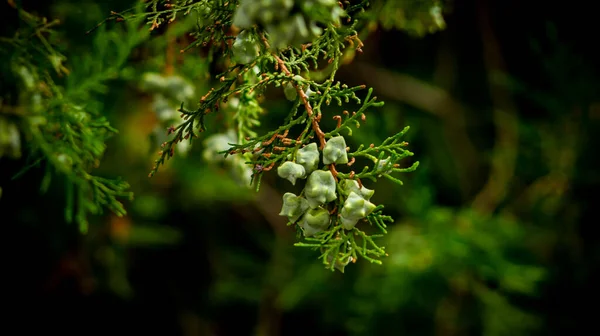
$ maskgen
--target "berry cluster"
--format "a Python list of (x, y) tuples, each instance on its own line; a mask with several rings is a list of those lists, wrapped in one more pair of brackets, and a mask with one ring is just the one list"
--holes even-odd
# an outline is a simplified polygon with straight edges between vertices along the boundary
[[(338, 24), (344, 12), (339, 6), (338, 2), (334, 0), (304, 0), (300, 1), (288, 0), (241, 0), (240, 5), (233, 18), (233, 25), (243, 29), (248, 29), (258, 23), (267, 33), (271, 48), (279, 49), (286, 48), (290, 46), (299, 46), (304, 43), (310, 42), (322, 34), (322, 28), (318, 25)], [(239, 47), (244, 46), (250, 51), (248, 55), (254, 52), (254, 47), (248, 46), (253, 42), (248, 40), (248, 35), (240, 35), (236, 41)]]
[(229, 155), (225, 157), (221, 153), (228, 150), (232, 144), (238, 143), (236, 134), (233, 129), (229, 129), (226, 133), (219, 133), (211, 135), (204, 140), (204, 144), (203, 159), (213, 164), (222, 164), (229, 172), (232, 177), (240, 186), (251, 187), (251, 183), (253, 171), (251, 167), (245, 162), (250, 160), (251, 153)]
[[(331, 224), (335, 225), (338, 221), (332, 215), (336, 215), (337, 206), (333, 206), (333, 210), (328, 210), (328, 204), (340, 198), (341, 210), (337, 212), (340, 225), (346, 230), (352, 230), (360, 220), (368, 216), (377, 207), (369, 201), (374, 192), (361, 185), (355, 180), (343, 179), (337, 183), (331, 171), (318, 169), (321, 154), (316, 143), (313, 142), (297, 151), (295, 161), (287, 161), (278, 167), (277, 171), (279, 176), (288, 180), (294, 185), (298, 179), (307, 179), (306, 185), (300, 196), (288, 192), (283, 195), (283, 205), (280, 215), (288, 217), (290, 223), (297, 223), (302, 229), (304, 236), (309, 237), (326, 230)], [(345, 139), (340, 135), (330, 138), (322, 150), (322, 161), (324, 165), (348, 163), (348, 158)]]
[[(153, 98), (152, 107), (158, 118), (159, 124), (155, 126), (152, 134), (158, 144), (164, 143), (168, 138), (164, 131), (168, 127), (178, 122), (180, 118), (178, 111), (180, 102), (190, 102), (195, 96), (195, 87), (183, 78), (177, 75), (169, 76), (164, 76), (160, 74), (147, 72), (143, 75), (140, 84), (140, 90), (153, 94)], [(178, 142), (178, 149), (184, 156), (189, 150), (189, 141)]]
[[(257, 94), (252, 90), (247, 89), (242, 91), (235, 97), (230, 97), (227, 102), (222, 104), (221, 113), (227, 114), (231, 114), (232, 118), (238, 121), (235, 128), (230, 128), (224, 133), (217, 133), (207, 137), (204, 142), (203, 158), (209, 163), (219, 165), (227, 170), (232, 178), (241, 186), (251, 188), (253, 179), (254, 172), (260, 170), (260, 166), (253, 168), (247, 163), (255, 159), (263, 152), (255, 145), (256, 151), (249, 151), (242, 153), (229, 153), (233, 144), (245, 144), (248, 137), (256, 137), (257, 135), (253, 128), (260, 125), (258, 118), (263, 111), (257, 100)], [(248, 83), (256, 83), (259, 71), (258, 67), (254, 66), (242, 75), (242, 79)]]
[[(38, 114), (43, 111), (44, 107), (42, 104), (42, 95), (36, 88), (36, 84), (39, 80), (37, 74), (33, 72), (26, 66), (13, 64), (12, 68), (15, 78), (18, 82), (18, 100), (20, 105), (25, 106), (33, 114)], [(22, 154), (21, 145), (21, 135), (17, 124), (13, 118), (9, 118), (8, 115), (0, 115), (0, 158), (6, 156), (10, 158), (16, 159), (20, 158)], [(36, 123), (40, 123), (44, 122), (43, 117), (37, 117)], [(0, 96), (0, 111), (4, 107), (3, 100)]]

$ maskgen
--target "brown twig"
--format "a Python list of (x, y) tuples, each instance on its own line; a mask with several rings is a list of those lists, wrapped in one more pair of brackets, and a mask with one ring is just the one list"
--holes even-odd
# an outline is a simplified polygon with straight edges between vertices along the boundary
[(264, 146), (268, 146), (276, 139), (278, 134), (276, 133), (269, 139), (271, 140), (265, 141), (261, 144)]
[(333, 163), (329, 165), (329, 168), (333, 176), (335, 181), (337, 182), (338, 181), (337, 178), (338, 173), (335, 167), (335, 164)]
[[(308, 116), (311, 121), (311, 125), (319, 141), (321, 150), (324, 148), (326, 143), (325, 138), (325, 134), (320, 128), (319, 122), (320, 120), (320, 114), (316, 115), (314, 113), (311, 105), (305, 93), (300, 86), (292, 82), (291, 82), (294, 87), (304, 106), (307, 112)], [(292, 74), (287, 67), (284, 62), (281, 58), (274, 54), (273, 56), (277, 62), (275, 68), (276, 70), (279, 69), (287, 76), (291, 76)], [(335, 180), (337, 181), (337, 171), (334, 162), (328, 166)], [(267, 49), (271, 47), (270, 46), (266, 38), (261, 35), (261, 39)], [(341, 125), (339, 121), (337, 123)]]
[[(319, 140), (320, 144), (320, 149), (323, 149), (325, 145), (325, 133), (321, 130), (317, 120), (314, 116), (313, 110), (308, 98), (304, 92), (301, 87), (295, 84), (293, 84), (306, 110), (308, 115), (311, 120), (312, 127)], [(274, 55), (279, 67), (287, 76), (291, 76), (291, 72), (287, 68), (283, 60), (276, 55)]]
[(276, 162), (272, 162), (269, 166), (263, 168), (262, 171), (269, 171), (274, 167), (275, 163)]
[(359, 186), (359, 189), (362, 189), (363, 185), (361, 180), (359, 179), (361, 178), (357, 178), (354, 180), (356, 180)]
[[(300, 86), (292, 82), (292, 84), (296, 90), (306, 110), (308, 115), (311, 120), (312, 127), (316, 134), (319, 140), (321, 150), (325, 145), (325, 141), (324, 132), (320, 128), (318, 121), (314, 116), (312, 107), (309, 102), (308, 98)], [(282, 72), (288, 76), (291, 76), (292, 74), (287, 68), (284, 61), (276, 55), (272, 54), (277, 62), (275, 68), (276, 70), (281, 69)], [(261, 35), (261, 39), (268, 50), (270, 46), (265, 37)]]
[(337, 120), (337, 124), (336, 128), (340, 128), (341, 126), (342, 121), (342, 117), (338, 115), (333, 116), (333, 119), (336, 120)]
[(283, 139), (286, 138), (289, 132), (289, 131), (290, 130), (286, 129), (283, 134), (279, 135), (279, 134), (275, 136), (278, 137), (279, 139)]

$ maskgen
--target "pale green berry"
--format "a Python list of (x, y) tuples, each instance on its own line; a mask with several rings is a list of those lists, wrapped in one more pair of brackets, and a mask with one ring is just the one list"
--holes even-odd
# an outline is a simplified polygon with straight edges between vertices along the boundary
[(257, 6), (254, 0), (241, 0), (238, 8), (235, 12), (233, 19), (232, 24), (240, 28), (249, 28), (256, 22), (258, 12), (263, 9), (264, 5), (261, 4)]
[(277, 168), (278, 175), (282, 178), (288, 179), (294, 186), (297, 179), (306, 177), (306, 173), (304, 167), (301, 165), (290, 161), (286, 161), (281, 165)]
[(296, 162), (302, 165), (305, 169), (307, 175), (311, 173), (318, 168), (319, 158), (320, 154), (317, 147), (316, 143), (313, 142), (308, 145), (298, 150), (296, 157)]
[(290, 17), (286, 17), (285, 20), (274, 20), (271, 22), (265, 23), (265, 30), (267, 31), (271, 47), (274, 49), (281, 49), (286, 48), (291, 45), (297, 47), (304, 43), (310, 42), (319, 35), (314, 34), (316, 30), (315, 25), (300, 13), (297, 13)]
[(374, 190), (368, 189), (362, 185), (362, 189), (356, 180), (346, 179), (342, 181), (342, 183), (341, 188), (344, 194), (344, 195), (348, 195), (352, 192), (353, 192), (360, 196), (364, 199), (368, 201), (373, 196), (374, 192)]
[(195, 92), (194, 86), (187, 81), (187, 80), (180, 76), (170, 76), (165, 79), (165, 92), (169, 98), (173, 99), (179, 104), (182, 102), (190, 100), (194, 96)]
[(301, 4), (302, 11), (307, 14), (310, 13), (316, 13), (316, 17), (312, 17), (320, 22), (327, 23), (339, 23), (340, 16), (346, 15), (343, 9), (339, 7), (337, 0), (303, 0)]
[(233, 56), (232, 58), (236, 63), (241, 64), (247, 64), (252, 62), (258, 57), (259, 53), (259, 47), (251, 33), (245, 30), (238, 34), (232, 47)]
[(239, 98), (235, 97), (232, 97), (228, 99), (227, 103), (227, 107), (231, 109), (232, 111), (236, 111), (240, 105), (240, 101)]
[(345, 140), (343, 136), (337, 136), (328, 140), (323, 150), (323, 163), (327, 165), (333, 163), (343, 164), (348, 163), (348, 159)]
[(311, 209), (306, 212), (302, 218), (299, 224), (304, 230), (305, 236), (311, 236), (317, 233), (324, 231), (328, 227), (330, 220), (330, 216), (329, 212), (325, 209), (319, 207), (315, 209)]
[(209, 5), (211, 4), (206, 4), (202, 9), (201, 7), (202, 14), (205, 16), (207, 16), (211, 14), (212, 10), (211, 6)]
[(16, 159), (21, 158), (21, 139), (20, 135), (19, 130), (16, 124), (0, 116), (0, 158), (2, 158), (5, 154), (10, 157)]
[(250, 165), (247, 164), (244, 156), (239, 154), (227, 156), (232, 159), (225, 162), (230, 163), (230, 172), (234, 179), (238, 184), (242, 186), (251, 187), (251, 185), (253, 170)]
[[(344, 273), (345, 266), (347, 266), (350, 262), (352, 259), (353, 258), (349, 256), (346, 260), (347, 261), (340, 261), (339, 258), (335, 258), (334, 268), (338, 269), (340, 272)], [(330, 254), (328, 254), (326, 258), (327, 264), (330, 264), (334, 259), (334, 257)]]
[(168, 99), (164, 95), (160, 94), (156, 94), (152, 103), (152, 107), (158, 118), (160, 122), (165, 122), (178, 119), (179, 116), (177, 111), (177, 107)]
[(309, 99), (316, 93), (309, 88), (311, 87), (308, 87), (304, 93), (307, 98)]
[(235, 13), (233, 17), (232, 24), (237, 27), (240, 28), (248, 28), (252, 26), (254, 18), (249, 16), (247, 12), (242, 9), (244, 8), (240, 7)]
[(230, 129), (227, 133), (223, 134), (220, 133), (211, 135), (204, 140), (205, 149), (203, 152), (203, 157), (206, 161), (213, 162), (219, 162), (224, 160), (224, 154), (218, 153), (227, 150), (232, 146), (229, 144), (235, 144), (237, 140), (237, 136), (235, 135), (235, 131)]
[(269, 23), (273, 21), (279, 21), (287, 19), (289, 15), (289, 12), (292, 8), (294, 4), (294, 0), (264, 0), (260, 1), (254, 0), (250, 0), (253, 6), (259, 8), (257, 15), (261, 22), (265, 23)]
[(297, 91), (293, 84), (290, 82), (289, 82), (284, 85), (284, 94), (287, 100), (288, 99), (290, 101), (295, 101), (297, 97)]
[(280, 213), (278, 214), (281, 216), (287, 216), (289, 221), (294, 224), (309, 208), (308, 201), (302, 197), (296, 195), (288, 192), (283, 195), (283, 205)]
[(310, 28), (312, 35), (316, 36), (320, 36), (322, 34), (323, 30), (321, 27), (317, 26), (316, 22), (312, 21), (310, 24), (309, 28)]
[(76, 122), (80, 123), (84, 123), (89, 122), (90, 118), (90, 114), (82, 110), (81, 110), (77, 109), (79, 110), (73, 112), (72, 116), (73, 116)]
[(143, 74), (139, 84), (141, 90), (148, 92), (153, 91), (155, 92), (164, 90), (166, 88), (166, 84), (165, 77), (158, 73), (147, 72)]
[(293, 24), (295, 24), (297, 31), (297, 35), (298, 35), (302, 38), (307, 38), (309, 35), (309, 31), (307, 28), (306, 23), (302, 15), (298, 14), (293, 17)]
[(330, 171), (317, 170), (312, 172), (308, 178), (305, 188), (305, 196), (311, 208), (316, 208), (325, 203), (333, 201), (337, 198), (336, 191), (336, 183), (332, 174)]
[(331, 13), (330, 20), (335, 23), (339, 23), (340, 21), (340, 17), (345, 15), (345, 12), (338, 6), (334, 6)]
[(444, 29), (446, 25), (446, 24), (442, 15), (442, 11), (439, 5), (438, 6), (437, 4), (432, 7), (431, 7), (429, 12), (436, 26), (440, 29)]
[(344, 229), (349, 230), (353, 229), (359, 220), (369, 215), (376, 207), (374, 204), (366, 200), (354, 192), (350, 192), (350, 193), (344, 204), (340, 213), (340, 221)]
[(256, 65), (249, 71), (256, 76), (258, 76), (261, 72), (261, 70), (259, 66)]
[(16, 71), (18, 75), (20, 75), (22, 81), (26, 90), (31, 90), (35, 89), (35, 85), (36, 77), (38, 76), (34, 76), (28, 68), (22, 65), (18, 67)]
[(392, 172), (392, 171), (391, 167), (385, 170), (384, 170), (389, 161), (390, 161), (390, 157), (387, 157), (389, 158), (379, 160), (377, 163), (376, 170), (377, 173), (384, 174), (388, 174)]
[[(30, 104), (31, 102), (30, 112), (35, 113), (41, 113), (44, 108), (42, 95), (38, 92), (35, 92), (31, 94), (31, 99)], [(83, 114), (87, 115), (89, 114), (85, 113)]]
[(176, 145), (178, 153), (180, 153), (182, 157), (186, 157), (187, 155), (187, 154), (191, 148), (191, 145), (189, 141), (182, 141), (178, 143)]
[(70, 156), (63, 153), (56, 155), (57, 162), (58, 161), (62, 167), (66, 169), (70, 169), (72, 167), (73, 163), (73, 161), (71, 157)]
[(272, 49), (282, 49), (288, 47), (295, 33), (294, 27), (286, 22), (284, 22), (277, 24), (268, 24), (265, 26), (265, 30), (268, 34), (270, 45)]

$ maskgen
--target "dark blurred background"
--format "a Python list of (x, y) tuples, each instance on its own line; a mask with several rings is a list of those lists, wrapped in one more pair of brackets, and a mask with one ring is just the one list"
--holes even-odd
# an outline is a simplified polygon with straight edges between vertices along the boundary
[[(364, 36), (364, 50), (340, 70), (339, 79), (350, 84), (371, 86), (386, 106), (368, 113), (367, 124), (354, 132), (351, 145), (379, 142), (410, 124), (407, 141), (421, 165), (416, 172), (403, 175), (403, 187), (380, 180), (373, 199), (397, 220), (384, 240), (389, 255), (381, 267), (364, 261), (349, 265), (344, 274), (324, 270), (314, 251), (293, 247), (295, 233), (278, 214), (287, 185), (273, 174), (265, 176), (260, 193), (240, 189), (227, 171), (203, 162), (201, 138), (185, 156), (178, 156), (153, 178), (146, 177), (158, 147), (150, 135), (157, 122), (151, 107), (152, 94), (139, 89), (136, 84), (145, 72), (173, 73), (188, 79), (200, 97), (210, 88), (207, 75), (218, 71), (201, 58), (202, 49), (172, 56), (168, 48), (181, 49), (189, 40), (171, 36), (164, 30), (153, 32), (150, 41), (134, 49), (120, 78), (109, 82), (102, 109), (120, 133), (111, 140), (98, 174), (125, 177), (137, 197), (126, 205), (129, 215), (121, 219), (109, 214), (93, 218), (89, 233), (81, 236), (76, 225), (64, 222), (64, 191), (60, 176), (55, 176), (46, 194), (39, 192), (44, 173), (43, 166), (13, 180), (27, 159), (0, 158), (0, 221), (5, 232), (3, 297), (7, 297), (8, 322), (15, 322), (20, 334), (36, 331), (88, 334), (233, 335), (289, 335), (310, 333), (320, 335), (565, 335), (594, 329), (600, 247), (594, 228), (599, 222), (596, 193), (600, 180), (599, 164), (600, 96), (597, 14), (584, 2), (556, 3), (536, 1), (454, 0), (444, 8), (446, 30), (416, 38), (402, 31), (377, 29)], [(122, 1), (82, 1), (57, 0), (43, 2), (21, 1), (26, 10), (62, 20), (57, 29), (74, 76), (84, 62), (93, 62), (97, 37), (120, 26), (111, 21), (93, 34), (84, 34), (112, 11), (120, 11), (133, 5)], [(278, 125), (290, 104), (276, 91), (265, 99), (264, 129)], [(11, 34), (18, 23), (14, 10), (2, 3), (3, 35)], [(211, 133), (225, 122), (215, 118)], [(194, 27), (182, 19), (181, 27)]]

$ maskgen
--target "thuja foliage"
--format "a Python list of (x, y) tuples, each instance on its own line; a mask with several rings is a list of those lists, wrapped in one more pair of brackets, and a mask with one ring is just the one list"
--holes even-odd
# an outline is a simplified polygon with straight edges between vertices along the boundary
[[(291, 0), (230, 1), (218, 0), (164, 2), (156, 0), (146, 3), (150, 11), (144, 14), (151, 30), (176, 20), (179, 16), (193, 13), (198, 18), (198, 29), (191, 33), (195, 39), (188, 47), (208, 47), (210, 57), (221, 60), (222, 73), (216, 76), (217, 84), (205, 93), (196, 106), (183, 104), (178, 108), (183, 122), (168, 128), (169, 139), (162, 144), (150, 177), (175, 153), (178, 144), (192, 141), (206, 131), (206, 119), (225, 110), (234, 110), (232, 128), (213, 135), (205, 140), (205, 158), (230, 162), (239, 169), (243, 181), (258, 191), (263, 175), (273, 171), (292, 186), (303, 185), (299, 193), (285, 192), (280, 216), (287, 216), (288, 225), (293, 225), (303, 240), (295, 245), (316, 249), (327, 268), (343, 271), (346, 265), (361, 258), (379, 264), (386, 250), (374, 240), (386, 232), (386, 227), (393, 219), (383, 213), (383, 206), (370, 202), (375, 189), (368, 189), (364, 182), (375, 182), (382, 177), (401, 184), (397, 174), (416, 170), (419, 161), (407, 166), (402, 160), (413, 155), (403, 137), (409, 128), (405, 128), (379, 144), (364, 144), (352, 149), (345, 143), (375, 109), (383, 104), (365, 85), (349, 86), (337, 80), (336, 75), (342, 63), (363, 47), (359, 32), (375, 20), (394, 1), (386, 2), (318, 0), (295, 1)], [(290, 110), (278, 127), (268, 130), (258, 128), (267, 112), (261, 105), (261, 98), (269, 87), (279, 88), (290, 102)], [(424, 3), (433, 19), (441, 29), (443, 23), (437, 3)], [(322, 120), (335, 120), (337, 124), (326, 129)], [(341, 114), (333, 105), (344, 106)], [(128, 15), (116, 14), (127, 20)]]
[[(378, 264), (387, 252), (377, 242), (393, 219), (370, 200), (376, 190), (375, 182), (382, 177), (401, 185), (398, 174), (415, 170), (419, 162), (409, 163), (402, 160), (413, 155), (404, 139), (408, 126), (377, 144), (361, 144), (354, 148), (350, 147), (352, 135), (382, 103), (365, 85), (349, 86), (335, 78), (341, 65), (348, 64), (364, 45), (361, 37), (375, 25), (399, 28), (420, 34), (444, 28), (440, 2), (432, 0), (417, 1), (253, 0), (149, 0), (128, 11), (114, 12), (88, 34), (110, 21), (125, 25), (128, 35), (116, 30), (102, 33), (113, 37), (101, 41), (92, 56), (103, 59), (102, 65), (70, 71), (53, 40), (55, 21), (49, 21), (26, 12), (10, 1), (24, 23), (13, 36), (1, 37), (2, 77), (11, 79), (0, 101), (0, 155), (21, 156), (21, 139), (25, 140), (30, 164), (21, 172), (37, 165), (48, 170), (41, 189), (46, 190), (52, 176), (61, 174), (66, 182), (66, 220), (78, 222), (82, 232), (87, 230), (89, 214), (99, 214), (106, 208), (121, 216), (126, 212), (120, 200), (132, 197), (126, 182), (96, 176), (91, 172), (99, 165), (109, 137), (118, 132), (101, 116), (101, 104), (94, 98), (105, 93), (104, 82), (118, 77), (131, 51), (154, 32), (184, 17), (194, 16), (197, 26), (189, 34), (193, 40), (180, 52), (199, 47), (218, 71), (214, 86), (194, 102), (193, 85), (182, 78), (147, 74), (141, 81), (143, 90), (158, 93), (154, 104), (162, 124), (170, 124), (156, 138), (164, 140), (150, 177), (177, 152), (185, 154), (194, 140), (207, 131), (206, 119), (220, 114), (226, 116), (228, 128), (218, 130), (204, 139), (204, 159), (229, 165), (240, 183), (259, 190), (263, 175), (272, 173), (289, 182), (289, 191), (284, 193), (281, 213), (302, 240), (295, 245), (318, 250), (326, 268), (343, 271), (346, 264), (362, 258)], [(276, 128), (266, 129), (262, 125), (268, 113), (263, 102), (279, 89), (289, 102), (289, 112)], [(141, 31), (140, 22), (148, 24)], [(179, 109), (172, 106), (177, 100)]]
[[(7, 1), (19, 18), (19, 27), (12, 36), (0, 36), (0, 69), (2, 80), (0, 86), (0, 155), (15, 159), (25, 154), (28, 163), (13, 179), (19, 178), (33, 167), (43, 167), (46, 171), (41, 187), (42, 192), (47, 190), (52, 180), (64, 181), (66, 194), (65, 217), (68, 222), (76, 222), (82, 232), (88, 232), (88, 214), (100, 214), (105, 208), (120, 216), (125, 214), (122, 199), (131, 199), (133, 195), (128, 190), (129, 186), (125, 181), (97, 176), (92, 171), (99, 166), (106, 147), (106, 140), (117, 133), (101, 113), (101, 106), (95, 96), (105, 93), (107, 80), (117, 77), (120, 69), (126, 61), (130, 51), (143, 39), (143, 35), (122, 36), (121, 31), (113, 31), (109, 38), (97, 41), (92, 56), (78, 60), (81, 66), (73, 71), (66, 62), (66, 58), (57, 46), (55, 28), (60, 24), (58, 20), (51, 21), (25, 11), (12, 1)], [(102, 59), (102, 63), (96, 61)]]

